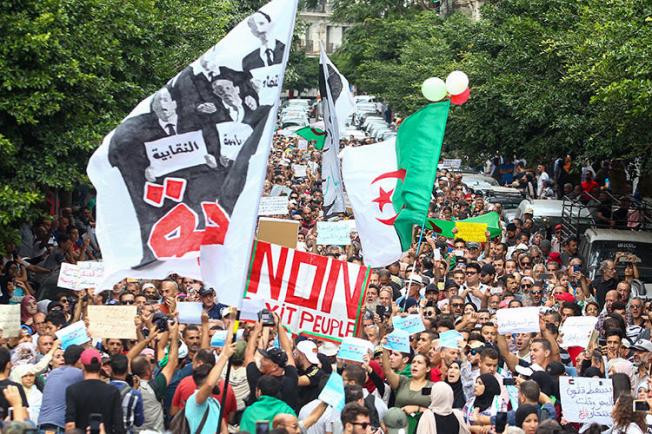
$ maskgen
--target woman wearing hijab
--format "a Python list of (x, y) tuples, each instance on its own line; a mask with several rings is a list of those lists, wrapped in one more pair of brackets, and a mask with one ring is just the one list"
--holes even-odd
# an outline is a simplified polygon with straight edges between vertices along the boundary
[(539, 423), (538, 408), (534, 405), (527, 404), (525, 405), (520, 405), (516, 411), (515, 417), (516, 421), (516, 425), (523, 430), (525, 434), (535, 434)]
[(24, 364), (13, 367), (10, 375), (10, 379), (15, 382), (22, 385), (24, 391), (28, 401), (28, 409), (30, 420), (34, 421), (38, 421), (43, 396), (41, 391), (35, 386), (36, 372), (36, 366), (31, 364)]
[(446, 376), (445, 381), (451, 388), (453, 391), (454, 397), (452, 407), (456, 409), (462, 409), (464, 406), (467, 400), (464, 394), (462, 381), (461, 380), (461, 362), (457, 361), (453, 361), (448, 368)]
[(431, 389), (431, 404), (423, 413), (419, 421), (416, 432), (420, 434), (469, 434), (470, 430), (464, 419), (463, 413), (457, 409), (453, 409), (454, 396), (454, 392), (449, 384), (442, 382), (436, 382)]
[(500, 397), (501, 391), (500, 386), (496, 378), (491, 374), (481, 374), (476, 380), (474, 390), (474, 397), (469, 400), (465, 406), (464, 411), (467, 422), (471, 419), (471, 415), (476, 411), (483, 416), (492, 416), (492, 405), (496, 396)]

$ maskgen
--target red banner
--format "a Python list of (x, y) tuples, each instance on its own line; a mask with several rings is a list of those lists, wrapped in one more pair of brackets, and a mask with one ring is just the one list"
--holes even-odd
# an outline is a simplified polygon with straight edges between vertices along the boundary
[(338, 340), (355, 334), (360, 320), (360, 311), (363, 304), (369, 275), (368, 267), (341, 261), (264, 242), (258, 240), (253, 252), (248, 285), (247, 298), (264, 300), (268, 309), (279, 314), (283, 324), (288, 325), (293, 333), (305, 333)]

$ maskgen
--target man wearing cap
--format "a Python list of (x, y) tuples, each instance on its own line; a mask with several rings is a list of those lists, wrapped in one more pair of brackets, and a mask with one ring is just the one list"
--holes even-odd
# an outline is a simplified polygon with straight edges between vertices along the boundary
[(214, 288), (208, 288), (202, 287), (199, 291), (200, 296), (203, 310), (207, 311), (208, 315), (211, 320), (218, 320), (222, 319), (222, 309), (226, 308), (227, 306), (223, 304), (215, 302), (216, 295)]
[(120, 391), (115, 387), (106, 383), (100, 379), (101, 362), (102, 356), (95, 348), (86, 348), (80, 356), (84, 380), (69, 386), (66, 390), (65, 395), (66, 400), (65, 423), (66, 432), (78, 428), (84, 430), (89, 426), (90, 415), (94, 413), (101, 414), (105, 432), (117, 434), (125, 433)]
[(395, 407), (389, 409), (383, 418), (383, 423), (385, 427), (384, 434), (403, 434), (407, 433), (408, 421), (406, 413), (402, 409)]
[[(298, 399), (298, 373), (293, 356), (292, 345), (284, 329), (280, 328), (278, 315), (274, 315), (277, 334), (281, 348), (257, 349), (261, 334), (267, 336), (268, 330), (263, 331), (262, 321), (257, 322), (249, 337), (246, 350), (244, 363), (250, 388), (250, 404), (256, 401), (256, 389), (259, 379), (263, 376), (271, 376), (280, 382), (281, 398), (294, 409), (298, 409), (297, 403)], [(260, 369), (256, 363), (256, 355), (260, 356)]]
[(303, 340), (297, 344), (294, 355), (297, 366), (299, 391), (298, 407), (300, 408), (309, 402), (317, 398), (321, 390), (320, 386), (327, 375), (319, 368), (320, 362), (318, 356), (318, 350), (316, 344), (309, 340)]
[(416, 274), (412, 274), (406, 282), (406, 286), (405, 295), (402, 295), (397, 301), (397, 305), (404, 311), (408, 311), (412, 306), (417, 306), (421, 297), (420, 294), (421, 289), (424, 285), (421, 276)]

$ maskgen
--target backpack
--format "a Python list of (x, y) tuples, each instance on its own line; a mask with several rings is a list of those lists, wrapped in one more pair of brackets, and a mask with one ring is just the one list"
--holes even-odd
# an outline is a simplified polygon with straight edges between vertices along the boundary
[[(177, 412), (170, 422), (170, 432), (177, 434), (191, 434), (189, 426), (187, 420), (185, 416), (185, 406), (178, 412)], [(207, 419), (210, 407), (208, 405), (203, 415), (197, 430), (195, 434), (201, 434), (202, 431)]]

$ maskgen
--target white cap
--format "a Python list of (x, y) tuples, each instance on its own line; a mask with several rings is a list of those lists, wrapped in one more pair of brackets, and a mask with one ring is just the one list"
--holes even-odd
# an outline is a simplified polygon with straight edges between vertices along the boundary
[(335, 343), (331, 342), (324, 342), (319, 348), (319, 353), (323, 354), (329, 357), (335, 356), (338, 352), (339, 348)]
[(307, 360), (311, 363), (316, 365), (320, 364), (317, 354), (318, 350), (316, 345), (313, 341), (305, 340), (298, 343), (296, 349), (306, 356)]

